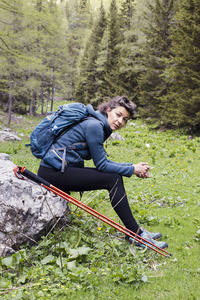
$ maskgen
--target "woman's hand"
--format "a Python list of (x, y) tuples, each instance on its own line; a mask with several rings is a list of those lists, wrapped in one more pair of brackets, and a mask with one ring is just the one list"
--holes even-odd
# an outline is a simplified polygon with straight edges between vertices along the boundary
[(133, 175), (134, 174), (139, 177), (142, 178), (148, 178), (150, 177), (149, 172), (150, 167), (149, 167), (148, 163), (144, 162), (140, 162), (142, 163), (139, 163), (135, 165), (132, 165), (135, 167), (134, 171)]

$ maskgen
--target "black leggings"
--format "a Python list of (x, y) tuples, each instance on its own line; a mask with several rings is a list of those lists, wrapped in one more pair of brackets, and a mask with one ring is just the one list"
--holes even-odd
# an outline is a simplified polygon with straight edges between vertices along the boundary
[(109, 195), (111, 203), (115, 211), (125, 226), (125, 227), (134, 232), (140, 233), (139, 225), (137, 223), (132, 214), (125, 191), (122, 177), (120, 175), (113, 173), (105, 173), (97, 171), (95, 168), (85, 168), (67, 167), (63, 173), (55, 169), (48, 168), (40, 166), (38, 171), (38, 175), (52, 184), (65, 192), (74, 191), (84, 191), (105, 189), (109, 191)]

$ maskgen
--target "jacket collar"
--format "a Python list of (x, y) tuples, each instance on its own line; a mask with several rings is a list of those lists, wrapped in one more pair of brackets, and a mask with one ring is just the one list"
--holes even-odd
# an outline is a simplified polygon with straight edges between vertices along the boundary
[(107, 116), (103, 113), (99, 113), (101, 112), (99, 110), (95, 111), (94, 110), (92, 106), (92, 105), (88, 104), (90, 105), (87, 105), (89, 114), (94, 117), (96, 118), (103, 123), (104, 128), (105, 138), (106, 139), (111, 135), (112, 131), (109, 125), (107, 120)]

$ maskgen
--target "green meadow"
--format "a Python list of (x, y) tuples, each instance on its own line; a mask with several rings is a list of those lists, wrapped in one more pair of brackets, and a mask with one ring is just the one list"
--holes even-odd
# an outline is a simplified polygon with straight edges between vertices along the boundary
[[(134, 216), (140, 224), (149, 230), (162, 233), (162, 240), (166, 241), (169, 246), (167, 250), (173, 255), (168, 258), (148, 249), (140, 249), (135, 246), (130, 246), (125, 240), (123, 234), (119, 232), (70, 204), (69, 224), (62, 228), (58, 228), (41, 239), (38, 245), (31, 248), (24, 244), (14, 255), (0, 259), (0, 299), (118, 299), (157, 300), (172, 299), (200, 299), (200, 193), (200, 138), (194, 134), (190, 136), (183, 130), (160, 130), (150, 127), (140, 120), (133, 120), (119, 132), (125, 139), (120, 141), (108, 140), (105, 146), (110, 159), (120, 162), (136, 162), (147, 161), (151, 167), (150, 173), (151, 177), (147, 179), (140, 179), (135, 176), (124, 178), (125, 187)], [(19, 134), (24, 133), (21, 142), (5, 142), (0, 144), (0, 153), (9, 153), (11, 161), (20, 166), (24, 166), (32, 172), (37, 172), (39, 161), (31, 155), (30, 149), (24, 146), (29, 141), (28, 137), (35, 126), (42, 117), (14, 116), (10, 127)], [(89, 193), (84, 193), (82, 201), (115, 221), (120, 222), (110, 204), (107, 191), (94, 191)], [(1, 112), (0, 116), (1, 126), (4, 122), (5, 117)], [(79, 193), (72, 196), (79, 198)]]

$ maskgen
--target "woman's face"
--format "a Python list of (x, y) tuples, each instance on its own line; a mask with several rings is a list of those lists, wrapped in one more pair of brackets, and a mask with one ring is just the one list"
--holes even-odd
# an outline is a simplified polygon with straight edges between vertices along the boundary
[(119, 106), (115, 108), (111, 110), (112, 109), (108, 108), (107, 113), (107, 117), (108, 123), (112, 131), (118, 130), (124, 126), (127, 122), (130, 116), (130, 114), (123, 106)]

